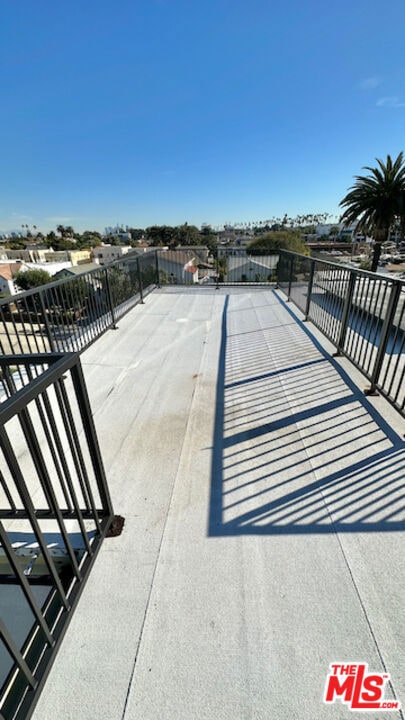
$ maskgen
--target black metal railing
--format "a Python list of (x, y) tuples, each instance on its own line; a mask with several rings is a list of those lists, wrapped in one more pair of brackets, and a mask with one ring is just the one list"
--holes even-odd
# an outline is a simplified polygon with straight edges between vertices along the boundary
[(113, 519), (113, 513), (98, 443), (78, 354), (53, 353), (0, 356), (0, 694), (0, 717), (7, 720), (27, 718), (40, 691), (103, 539)]
[(207, 257), (208, 253), (203, 254), (200, 249), (180, 249), (164, 250), (157, 251), (159, 278), (160, 285), (222, 285), (266, 285), (270, 283), (275, 283), (278, 254), (265, 254), (258, 252), (248, 255), (244, 248), (218, 248), (217, 257)]
[(131, 254), (100, 268), (86, 272), (72, 278), (65, 278), (26, 292), (0, 300), (0, 350), (1, 354), (52, 352), (80, 352), (95, 340), (135, 305), (143, 301), (143, 297), (158, 284), (157, 253), (153, 251), (140, 256)]
[(388, 275), (376, 274), (359, 270), (343, 265), (299, 255), (281, 250), (278, 268), (278, 286), (304, 314), (306, 319), (312, 321), (335, 346), (338, 354), (342, 354), (349, 358), (370, 381), (370, 392), (378, 391), (386, 397), (401, 414), (405, 415), (405, 282)]

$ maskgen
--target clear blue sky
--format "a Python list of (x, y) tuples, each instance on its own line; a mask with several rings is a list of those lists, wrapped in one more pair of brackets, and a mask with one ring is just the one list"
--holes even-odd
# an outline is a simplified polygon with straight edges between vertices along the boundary
[(0, 14), (0, 229), (9, 229), (27, 223), (48, 231), (61, 222), (79, 229), (101, 229), (118, 221), (138, 227), (157, 224), (246, 222), (305, 212), (338, 212), (338, 204), (364, 165), (373, 165), (376, 157), (396, 156), (405, 146), (405, 4), (403, 0), (331, 0), (203, 0), (20, 0), (2, 3)]

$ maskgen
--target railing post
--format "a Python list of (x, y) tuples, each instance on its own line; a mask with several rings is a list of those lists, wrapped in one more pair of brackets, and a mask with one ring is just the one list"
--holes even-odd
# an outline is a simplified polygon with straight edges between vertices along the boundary
[(115, 316), (115, 311), (113, 303), (109, 274), (108, 266), (105, 270), (106, 280), (107, 294), (112, 320), (112, 329), (117, 329), (116, 321)]
[(140, 299), (140, 303), (144, 305), (143, 294), (143, 287), (142, 276), (140, 268), (140, 262), (138, 257), (137, 260), (137, 268), (139, 285)]
[(159, 251), (155, 250), (155, 254), (156, 274), (156, 284), (159, 289), (160, 287), (160, 283), (159, 264), (159, 259), (158, 252)]
[(393, 327), (393, 323), (401, 292), (402, 287), (400, 282), (394, 280), (389, 298), (387, 310), (383, 324), (375, 362), (371, 375), (370, 386), (365, 389), (365, 395), (373, 395), (378, 393), (376, 389), (383, 363), (390, 334)]
[(53, 336), (52, 335), (48, 317), (46, 312), (46, 308), (43, 296), (43, 290), (40, 289), (38, 295), (39, 293), (39, 298), (41, 307), (41, 311), (48, 339), (51, 352), (55, 352), (57, 348), (56, 348)]
[(355, 272), (350, 271), (348, 288), (342, 313), (340, 335), (337, 344), (337, 349), (333, 356), (341, 356), (344, 350), (345, 341), (350, 317), (350, 312), (352, 304), (354, 291), (356, 280), (356, 276)]
[(310, 275), (307, 288), (307, 299), (305, 311), (305, 316), (304, 321), (308, 321), (310, 307), (312, 291), (314, 277), (315, 263), (315, 259), (310, 259), (311, 266), (310, 271)]
[(290, 300), (291, 291), (292, 283), (292, 279), (294, 260), (294, 256), (292, 255), (290, 259), (289, 268), (289, 283), (287, 295), (287, 302), (291, 301)]

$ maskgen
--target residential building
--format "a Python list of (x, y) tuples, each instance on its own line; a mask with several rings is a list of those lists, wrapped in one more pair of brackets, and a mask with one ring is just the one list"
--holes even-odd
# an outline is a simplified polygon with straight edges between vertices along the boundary
[(89, 272), (93, 270), (99, 269), (99, 265), (96, 263), (88, 263), (75, 266), (65, 267), (55, 274), (55, 279), (59, 279), (67, 277), (71, 277), (73, 278), (85, 273)]
[(131, 246), (111, 245), (102, 245), (94, 248), (92, 253), (95, 262), (100, 265), (105, 265), (115, 260), (120, 259), (124, 255), (125, 255), (132, 250)]
[(27, 265), (20, 261), (14, 262), (0, 261), (0, 294), (9, 295), (13, 295), (18, 294), (19, 290), (14, 281), (14, 279), (18, 272), (23, 271), (28, 269)]
[(279, 257), (278, 255), (258, 256), (258, 257), (239, 254), (241, 255), (230, 255), (227, 259), (227, 269), (226, 280), (229, 282), (266, 282), (270, 280), (273, 273), (276, 269)]
[(159, 253), (159, 271), (162, 284), (189, 284), (198, 283), (199, 278), (198, 263), (198, 258), (191, 252), (164, 250)]

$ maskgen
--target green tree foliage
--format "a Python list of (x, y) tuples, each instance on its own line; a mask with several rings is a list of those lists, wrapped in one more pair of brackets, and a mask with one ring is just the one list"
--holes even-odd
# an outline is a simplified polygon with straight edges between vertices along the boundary
[(74, 228), (71, 226), (65, 226), (61, 224), (57, 226), (57, 232), (59, 232), (62, 238), (70, 238), (74, 236), (75, 232), (74, 233)]
[(164, 226), (155, 226), (157, 225), (146, 228), (146, 236), (149, 241), (154, 245), (159, 246), (163, 246), (170, 245), (174, 238), (174, 228), (170, 226), (162, 225)]
[(5, 244), (5, 246), (10, 249), (15, 250), (25, 249), (27, 244), (26, 240), (20, 238), (18, 239), (7, 240)]
[(86, 230), (80, 235), (78, 237), (76, 244), (76, 248), (84, 248), (95, 247), (101, 244), (101, 235), (98, 231)]
[(169, 226), (165, 225), (161, 226), (153, 226), (146, 228), (146, 237), (153, 245), (162, 246), (168, 246), (171, 248), (177, 247), (179, 245), (194, 245), (205, 244), (200, 232), (196, 226), (185, 223), (183, 225), (177, 226)]
[(76, 244), (70, 240), (64, 237), (59, 237), (55, 235), (55, 237), (52, 241), (51, 245), (52, 245), (53, 250), (57, 251), (66, 250), (72, 250), (76, 248)]
[(203, 244), (205, 244), (209, 251), (209, 255), (212, 257), (216, 257), (217, 255), (218, 242), (215, 235), (213, 234), (211, 235), (204, 235)]
[(247, 248), (247, 253), (252, 255), (257, 254), (276, 254), (282, 249), (306, 255), (310, 254), (308, 249), (298, 232), (284, 230), (272, 231), (260, 236), (253, 240)]
[(401, 152), (393, 163), (391, 156), (387, 155), (386, 163), (377, 158), (378, 168), (364, 167), (370, 173), (365, 176), (356, 176), (354, 185), (339, 204), (344, 210), (341, 220), (346, 226), (356, 222), (356, 232), (361, 232), (374, 238), (375, 242), (371, 271), (376, 272), (381, 251), (381, 244), (388, 240), (390, 230), (398, 217), (404, 218), (405, 212), (405, 169), (403, 153)]
[(187, 222), (182, 225), (174, 227), (175, 235), (175, 245), (199, 245), (201, 242), (201, 236), (200, 232), (196, 226), (190, 224), (189, 226)]
[[(133, 270), (130, 275), (124, 270), (114, 267), (108, 269), (109, 286), (114, 306), (118, 306), (132, 295), (132, 291), (131, 274), (133, 282), (135, 282), (134, 278), (136, 278), (136, 270)], [(106, 284), (104, 288), (108, 288)]]
[(77, 277), (67, 281), (60, 285), (57, 290), (60, 297), (60, 302), (66, 307), (76, 310), (82, 310), (87, 304), (94, 291), (90, 282), (85, 279), (85, 277)]
[(30, 269), (25, 271), (19, 271), (16, 275), (14, 279), (16, 284), (21, 290), (26, 291), (35, 288), (40, 287), (52, 281), (51, 275), (46, 271), (42, 269)]
[(128, 231), (131, 235), (132, 242), (133, 241), (138, 241), (142, 240), (145, 235), (145, 230), (141, 228), (132, 228), (132, 227), (128, 229)]

